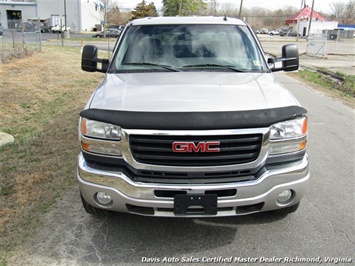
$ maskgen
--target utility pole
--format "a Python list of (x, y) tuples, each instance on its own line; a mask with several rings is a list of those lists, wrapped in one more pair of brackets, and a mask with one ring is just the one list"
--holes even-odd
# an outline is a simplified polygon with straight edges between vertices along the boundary
[(104, 37), (106, 37), (105, 28), (107, 17), (107, 6), (108, 2), (109, 1), (105, 0), (104, 5), (105, 5), (104, 8), (103, 23), (103, 30), (102, 28), (104, 35)]
[(301, 17), (301, 13), (303, 9), (304, 4), (304, 0), (301, 0), (301, 4), (300, 13), (297, 20), (297, 36), (296, 40), (298, 43), (299, 33), (300, 21)]
[(241, 15), (243, 3), (243, 0), (241, 0), (239, 14), (239, 19), (241, 19)]
[(312, 6), (311, 11), (309, 24), (307, 37), (308, 37), (310, 32), (311, 26), (313, 15), (314, 4), (315, 0), (312, 0)]
[(64, 9), (65, 23), (65, 32), (67, 29), (67, 22), (66, 7), (66, 0), (64, 0)]

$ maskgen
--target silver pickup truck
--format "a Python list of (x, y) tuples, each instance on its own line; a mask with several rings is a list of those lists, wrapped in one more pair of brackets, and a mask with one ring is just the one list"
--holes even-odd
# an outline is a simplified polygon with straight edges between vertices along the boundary
[(80, 114), (79, 133), (81, 152), (78, 158), (78, 170), (77, 175), (84, 209), (91, 214), (100, 215), (108, 211), (125, 212), (149, 216), (172, 217), (215, 217), (241, 215), (269, 211), (284, 215), (295, 211), (304, 195), (309, 177), (308, 157), (306, 152), (307, 138), (307, 112), (288, 91), (276, 82), (272, 71), (296, 71), (299, 66), (298, 48), (292, 44), (283, 46), (281, 58), (267, 58), (258, 40), (250, 26), (241, 20), (225, 17), (156, 17), (134, 20), (128, 24), (117, 41), (111, 59), (99, 59), (97, 47), (90, 45), (84, 47), (82, 57), (82, 70), (92, 72), (97, 71), (105, 73), (105, 77), (92, 95), (85, 108)]

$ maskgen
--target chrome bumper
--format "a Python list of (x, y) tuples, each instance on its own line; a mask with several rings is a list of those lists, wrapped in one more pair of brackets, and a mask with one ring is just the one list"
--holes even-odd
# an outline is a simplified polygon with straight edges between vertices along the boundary
[[(155, 191), (182, 191), (192, 195), (205, 194), (206, 191), (219, 191), (235, 189), (237, 193), (233, 196), (226, 196), (218, 197), (217, 202), (218, 212), (214, 216), (226, 216), (241, 215), (278, 209), (293, 205), (298, 203), (304, 195), (309, 176), (308, 156), (297, 162), (275, 166), (266, 167), (266, 171), (256, 180), (252, 181), (228, 183), (188, 185), (184, 184), (165, 184), (134, 182), (121, 172), (105, 171), (89, 167), (81, 153), (78, 158), (78, 168), (77, 177), (79, 182), (80, 190), (85, 200), (91, 205), (96, 207), (113, 211), (165, 217), (175, 217), (174, 212), (174, 197), (157, 197)], [(97, 192), (104, 192), (111, 196), (113, 200), (112, 204), (108, 206), (102, 206), (95, 200)], [(292, 190), (293, 194), (292, 198), (286, 204), (282, 204), (277, 201), (278, 195), (286, 189)], [(188, 217), (206, 217), (205, 215), (193, 214)], [(147, 212), (144, 210), (151, 210)]]

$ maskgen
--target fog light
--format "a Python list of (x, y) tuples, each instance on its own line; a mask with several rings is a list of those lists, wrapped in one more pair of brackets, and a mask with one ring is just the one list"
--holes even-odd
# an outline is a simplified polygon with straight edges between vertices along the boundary
[(278, 197), (277, 201), (282, 204), (284, 204), (288, 202), (289, 202), (293, 195), (293, 192), (291, 190), (287, 189), (288, 190), (285, 190), (278, 195)]
[(108, 205), (112, 203), (112, 197), (106, 193), (104, 192), (98, 192), (96, 195), (96, 199), (99, 204), (104, 205)]

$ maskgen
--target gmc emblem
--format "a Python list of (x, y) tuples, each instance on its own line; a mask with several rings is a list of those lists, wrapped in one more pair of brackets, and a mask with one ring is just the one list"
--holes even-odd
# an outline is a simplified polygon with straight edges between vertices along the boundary
[(196, 144), (193, 142), (183, 142), (177, 141), (172, 143), (172, 150), (175, 152), (185, 153), (187, 152), (191, 153), (192, 152), (198, 153), (196, 152), (220, 152), (220, 147), (219, 149), (220, 141), (215, 141), (199, 142)]

